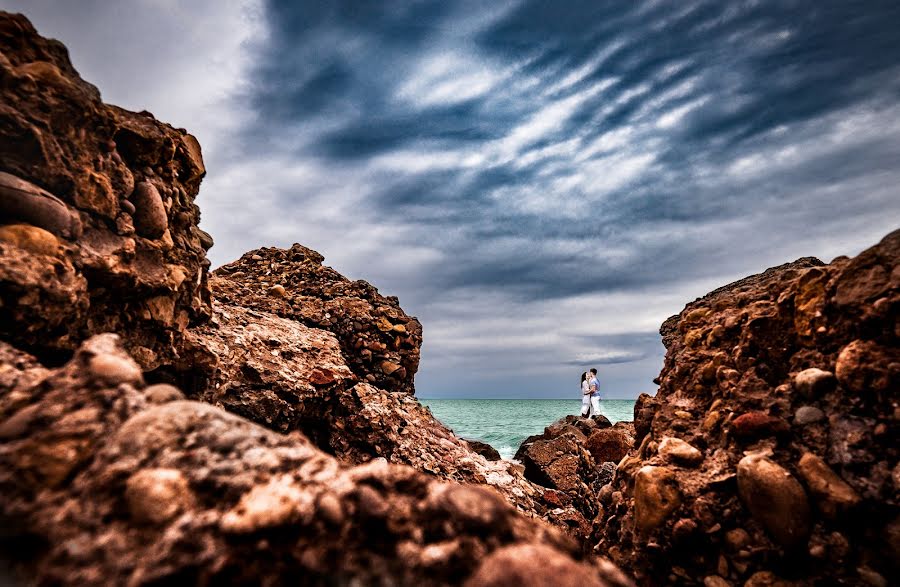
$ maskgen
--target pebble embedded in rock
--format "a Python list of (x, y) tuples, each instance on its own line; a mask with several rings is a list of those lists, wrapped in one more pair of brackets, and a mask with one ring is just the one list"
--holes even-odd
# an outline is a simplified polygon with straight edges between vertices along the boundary
[(810, 511), (807, 496), (801, 484), (784, 468), (761, 454), (751, 454), (741, 459), (737, 466), (737, 478), (739, 495), (755, 519), (759, 521), (779, 544), (787, 548), (804, 546), (810, 531)]
[(253, 487), (249, 492), (242, 497), (239, 503), (221, 518), (220, 527), (224, 532), (237, 534), (254, 532), (262, 529), (280, 526), (301, 520), (311, 514), (314, 509), (313, 498), (308, 492), (304, 492), (294, 481), (292, 475), (284, 474), (272, 479), (267, 483)]
[(135, 229), (139, 235), (147, 238), (154, 239), (162, 237), (168, 226), (168, 220), (165, 207), (157, 188), (150, 182), (142, 181), (137, 184), (131, 197), (132, 202), (135, 208), (134, 219)]
[(654, 529), (663, 524), (670, 514), (681, 505), (681, 494), (676, 477), (673, 472), (666, 468), (647, 465), (641, 468), (636, 474), (634, 492), (635, 524), (638, 530), (646, 532)]
[(286, 290), (281, 284), (277, 284), (269, 288), (268, 292), (271, 296), (282, 298), (286, 296)]
[(144, 390), (144, 394), (147, 398), (149, 402), (156, 404), (168, 403), (168, 402), (181, 400), (185, 398), (184, 394), (176, 387), (172, 385), (160, 383), (148, 386)]
[(693, 467), (699, 465), (703, 460), (703, 456), (700, 451), (685, 441), (674, 437), (665, 436), (658, 446), (658, 453), (665, 459), (680, 464)]
[(824, 419), (825, 415), (823, 411), (813, 406), (803, 406), (798, 408), (794, 415), (794, 423), (802, 426), (818, 422)]
[(194, 498), (187, 481), (181, 472), (176, 469), (155, 468), (138, 471), (130, 477), (126, 483), (125, 497), (132, 516), (138, 521), (159, 524), (167, 522), (194, 505)]
[(830, 392), (836, 388), (837, 380), (832, 372), (816, 368), (809, 368), (799, 373), (794, 377), (793, 384), (796, 391), (808, 398), (819, 397)]
[(744, 439), (752, 439), (781, 434), (790, 430), (789, 424), (780, 418), (774, 417), (762, 412), (748, 412), (736, 418), (732, 423), (732, 432), (736, 437)]
[(109, 385), (117, 385), (121, 383), (128, 383), (137, 384), (141, 383), (143, 379), (142, 372), (138, 365), (131, 359), (125, 356), (111, 353), (104, 353), (93, 356), (89, 361), (88, 366), (91, 373)]
[(35, 254), (58, 257), (60, 253), (60, 243), (56, 236), (44, 229), (28, 224), (12, 224), (0, 226), (0, 242), (5, 242)]
[(136, 210), (134, 204), (126, 199), (122, 199), (124, 200), (120, 200), (120, 205), (123, 211), (133, 216)]
[(5, 172), (0, 172), (0, 216), (9, 221), (25, 223), (39, 227), (56, 235), (68, 238), (76, 238), (81, 235), (82, 227), (80, 218), (68, 208), (64, 202), (52, 194), (32, 183)]
[(833, 519), (840, 515), (852, 510), (860, 502), (860, 498), (853, 488), (842, 479), (817, 455), (810, 453), (805, 453), (801, 458), (798, 464), (798, 471), (815, 499), (818, 507), (826, 517)]

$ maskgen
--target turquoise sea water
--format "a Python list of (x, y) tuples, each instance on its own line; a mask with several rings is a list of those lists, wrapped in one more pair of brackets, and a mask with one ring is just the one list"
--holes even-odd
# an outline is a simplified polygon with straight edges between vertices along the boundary
[[(546, 426), (567, 415), (580, 413), (581, 404), (580, 400), (539, 400), (535, 399), (513, 400), (473, 399), (420, 399), (421, 403), (430, 408), (435, 417), (461, 437), (486, 442), (496, 448), (504, 458), (512, 458), (522, 441), (528, 436), (541, 433)], [(602, 412), (613, 423), (620, 421), (631, 421), (633, 417), (634, 400), (603, 400)]]

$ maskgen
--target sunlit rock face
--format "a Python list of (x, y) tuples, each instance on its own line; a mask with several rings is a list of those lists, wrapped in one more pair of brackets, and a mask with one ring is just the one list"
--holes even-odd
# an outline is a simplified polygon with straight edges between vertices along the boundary
[(803, 259), (736, 282), (695, 301), (663, 324), (661, 331), (667, 352), (657, 397), (642, 396), (635, 408), (638, 447), (618, 465), (614, 483), (601, 494), (600, 549), (650, 583), (767, 584), (796, 580), (797, 584), (883, 584), (898, 571), (900, 527), (898, 449), (900, 369), (898, 314), (900, 307), (900, 230), (853, 259), (839, 258), (827, 266), (814, 259)]
[(99, 91), (77, 75), (61, 42), (41, 38), (24, 16), (0, 14), (0, 296), (0, 336), (45, 357), (66, 357), (87, 335), (116, 331), (145, 371), (172, 363), (179, 351), (183, 329), (206, 318), (210, 311), (206, 251), (213, 242), (198, 226), (199, 210), (193, 203), (205, 170), (198, 142), (188, 133), (155, 120), (149, 112), (135, 113), (102, 103)]

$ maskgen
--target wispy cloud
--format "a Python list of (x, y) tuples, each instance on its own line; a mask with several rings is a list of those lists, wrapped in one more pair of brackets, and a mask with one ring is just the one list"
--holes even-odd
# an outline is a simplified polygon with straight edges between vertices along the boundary
[[(205, 226), (216, 238), (213, 263), (226, 262), (251, 247), (299, 242), (320, 250), (334, 267), (354, 278), (367, 278), (423, 320), (426, 339), (417, 387), (425, 395), (572, 394), (580, 366), (601, 365), (613, 396), (650, 391), (662, 357), (656, 329), (664, 318), (717, 285), (802, 255), (852, 254), (895, 227), (900, 211), (895, 185), (900, 185), (900, 35), (900, 7), (894, 2), (726, 2), (550, 3), (525, 0), (492, 4), (489, 13), (482, 2), (247, 2), (214, 11), (217, 27), (210, 26), (200, 3), (165, 9), (153, 2), (137, 2), (139, 18), (86, 1), (83, 8), (42, 0), (21, 5), (70, 45), (77, 66), (119, 100), (189, 127), (198, 126), (211, 166), (200, 197)], [(111, 58), (100, 30), (132, 37)], [(149, 47), (158, 38), (175, 39), (160, 50)]]

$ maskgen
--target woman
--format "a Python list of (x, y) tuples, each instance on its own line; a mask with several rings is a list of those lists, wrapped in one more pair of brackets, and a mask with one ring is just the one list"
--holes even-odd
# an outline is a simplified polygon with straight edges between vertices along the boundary
[(589, 415), (591, 408), (591, 394), (588, 376), (587, 372), (583, 372), (581, 378), (582, 403), (581, 412), (581, 417), (586, 417)]

